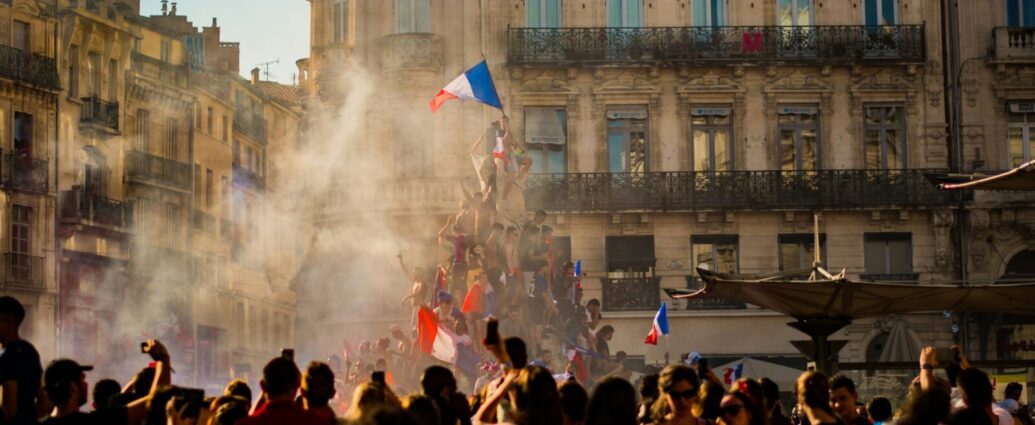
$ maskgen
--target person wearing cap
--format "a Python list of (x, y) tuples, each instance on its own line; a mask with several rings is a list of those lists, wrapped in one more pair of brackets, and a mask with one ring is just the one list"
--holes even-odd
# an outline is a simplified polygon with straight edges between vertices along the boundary
[(19, 328), (24, 320), (26, 313), (20, 302), (12, 297), (3, 295), (0, 299), (0, 345), (3, 349), (0, 353), (0, 402), (0, 423), (20, 425), (35, 424), (39, 415), (43, 413), (38, 411), (37, 400), (41, 399), (40, 382), (43, 371), (39, 354), (33, 345), (19, 336)]
[(88, 401), (89, 391), (85, 372), (92, 370), (93, 366), (81, 365), (70, 359), (56, 359), (48, 365), (43, 375), (43, 385), (47, 395), (54, 404), (54, 409), (50, 416), (39, 423), (45, 425), (86, 425), (101, 424), (110, 425), (139, 424), (146, 418), (148, 406), (159, 388), (171, 384), (171, 371), (168, 350), (157, 340), (150, 340), (145, 343), (144, 350), (155, 362), (155, 377), (147, 396), (132, 402), (125, 406), (118, 406), (86, 413), (79, 410)]

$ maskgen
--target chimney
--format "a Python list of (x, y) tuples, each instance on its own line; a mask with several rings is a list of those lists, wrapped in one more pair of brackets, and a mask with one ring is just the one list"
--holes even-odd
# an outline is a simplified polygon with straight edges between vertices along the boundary
[(163, 16), (167, 15), (168, 11), (168, 0), (161, 0), (161, 4), (162, 4), (161, 8), (162, 14)]
[(176, 16), (177, 12), (177, 4), (176, 2), (172, 2), (171, 5), (171, 9), (170, 16)]
[(253, 85), (257, 85), (260, 81), (260, 69), (258, 67), (251, 69), (251, 81)]
[(217, 27), (217, 19), (218, 18), (214, 17), (212, 19), (212, 27)]

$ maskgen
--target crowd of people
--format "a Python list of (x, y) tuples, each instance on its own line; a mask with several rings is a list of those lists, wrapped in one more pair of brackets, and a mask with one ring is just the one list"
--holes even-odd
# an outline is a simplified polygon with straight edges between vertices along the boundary
[[(299, 368), (290, 349), (267, 362), (259, 382), (232, 380), (220, 395), (172, 385), (173, 361), (163, 343), (149, 339), (139, 347), (150, 361), (125, 386), (109, 379), (97, 380), (91, 391), (86, 379), (93, 368), (70, 359), (53, 360), (44, 369), (36, 349), (17, 332), (27, 313), (14, 297), (0, 296), (0, 424), (112, 424), (151, 425), (376, 424), (459, 425), (482, 424), (560, 425), (650, 424), (681, 425), (716, 424), (756, 425), (883, 424), (920, 425), (959, 424), (1034, 425), (1025, 405), (1019, 402), (1023, 388), (1014, 382), (1006, 386), (1006, 399), (995, 402), (990, 377), (969, 365), (961, 350), (955, 348), (951, 362), (940, 366), (934, 349), (924, 348), (907, 400), (860, 399), (854, 382), (846, 376), (806, 371), (795, 385), (796, 404), (786, 410), (777, 383), (765, 377), (719, 379), (698, 356), (683, 355), (675, 364), (658, 364), (633, 372), (623, 351), (612, 353), (608, 344), (616, 329), (603, 323), (599, 299), (583, 300), (580, 270), (554, 244), (546, 213), (538, 210), (529, 221), (524, 210), (523, 185), (533, 161), (524, 154), (523, 142), (510, 138), (506, 116), (495, 122), (470, 150), (480, 187), (473, 193), (461, 182), (464, 199), (438, 233), (439, 242), (448, 248), (448, 257), (432, 270), (408, 265), (400, 253), (397, 263), (413, 286), (401, 302), (413, 310), (410, 329), (394, 325), (384, 337), (354, 345), (345, 340), (342, 352)], [(433, 354), (438, 333), (451, 345), (448, 358)]]
[[(503, 338), (490, 323), (480, 345), (498, 360), (498, 373), (469, 395), (462, 392), (454, 371), (442, 365), (429, 365), (417, 376), (413, 393), (403, 390), (405, 382), (391, 383), (385, 370), (375, 370), (357, 382), (350, 394), (337, 394), (339, 378), (330, 363), (312, 361), (301, 371), (289, 354), (272, 358), (265, 366), (255, 395), (252, 383), (236, 379), (227, 384), (222, 394), (206, 397), (201, 390), (172, 386), (173, 361), (163, 343), (150, 339), (140, 346), (151, 362), (123, 387), (109, 379), (96, 380), (92, 393), (86, 377), (93, 368), (70, 359), (56, 359), (43, 368), (33, 344), (20, 338), (18, 330), (26, 314), (18, 300), (3, 295), (0, 304), (0, 423), (63, 425), (93, 424), (170, 425), (360, 424), (439, 425), (500, 424), (533, 425), (705, 425), (846, 425), (879, 424), (916, 425), (993, 425), (1032, 424), (1031, 415), (1020, 401), (1023, 386), (1017, 383), (1007, 384), (1005, 400), (994, 401), (992, 380), (984, 372), (969, 365), (961, 350), (954, 346), (952, 360), (941, 366), (934, 348), (924, 347), (907, 399), (895, 402), (879, 396), (865, 402), (860, 400), (853, 381), (842, 374), (831, 377), (813, 370), (804, 372), (794, 385), (795, 406), (785, 413), (777, 384), (766, 377), (740, 378), (727, 385), (698, 361), (697, 365), (682, 363), (649, 368), (636, 384), (618, 375), (603, 376), (590, 385), (569, 374), (559, 378), (549, 367), (529, 362), (527, 342), (518, 337)], [(347, 400), (340, 409), (334, 405), (338, 399)]]

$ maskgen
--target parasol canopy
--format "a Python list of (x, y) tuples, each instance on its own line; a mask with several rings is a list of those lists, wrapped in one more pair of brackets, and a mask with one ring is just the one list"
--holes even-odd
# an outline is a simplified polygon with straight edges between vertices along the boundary
[(676, 299), (719, 298), (752, 304), (799, 319), (829, 318), (850, 320), (896, 314), (951, 311), (989, 312), (1026, 315), (1035, 315), (1035, 284), (1003, 284), (972, 286), (901, 284), (897, 283), (859, 282), (846, 279), (843, 272), (832, 276), (825, 272), (825, 280), (795, 280), (795, 276), (807, 274), (810, 269), (763, 275), (741, 275), (723, 274), (697, 268), (699, 275), (705, 282), (704, 288), (696, 290), (665, 289), (669, 296)]
[(968, 189), (1010, 191), (1035, 191), (1035, 159), (1005, 172), (989, 176), (953, 174), (932, 176), (929, 177), (939, 184), (939, 188), (950, 190)]

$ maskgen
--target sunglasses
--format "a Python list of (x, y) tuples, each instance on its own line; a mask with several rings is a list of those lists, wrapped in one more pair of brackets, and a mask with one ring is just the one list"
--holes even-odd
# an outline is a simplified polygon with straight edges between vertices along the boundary
[(681, 398), (684, 399), (692, 399), (697, 397), (697, 390), (693, 389), (682, 391), (671, 390), (666, 393), (672, 398), (675, 399)]
[(730, 404), (721, 407), (721, 415), (726, 416), (733, 417), (738, 416), (744, 407), (743, 405), (739, 404)]

